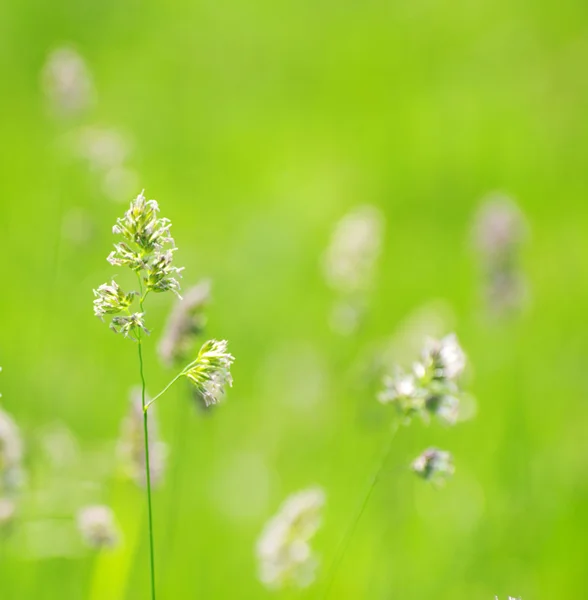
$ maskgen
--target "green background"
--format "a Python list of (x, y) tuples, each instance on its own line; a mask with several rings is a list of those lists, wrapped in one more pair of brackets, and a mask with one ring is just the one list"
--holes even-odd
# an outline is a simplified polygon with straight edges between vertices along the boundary
[[(148, 197), (156, 198), (172, 224), (186, 286), (207, 275), (214, 281), (207, 335), (227, 339), (235, 356), (234, 385), (225, 404), (207, 415), (195, 411), (181, 385), (161, 400), (158, 414), (170, 452), (168, 473), (154, 496), (159, 598), (321, 598), (321, 587), (271, 594), (257, 582), (254, 543), (263, 525), (289, 493), (318, 483), (328, 493), (324, 523), (314, 545), (329, 566), (390, 428), (392, 412), (375, 401), (374, 388), (362, 382), (361, 365), (375, 343), (390, 336), (413, 310), (441, 298), (453, 308), (455, 329), (471, 361), (469, 388), (479, 402), (477, 418), (451, 429), (415, 423), (399, 432), (387, 473), (378, 486), (337, 575), (331, 599), (483, 600), (514, 595), (530, 600), (585, 596), (588, 513), (587, 299), (588, 5), (583, 1), (467, 1), (211, 2), (9, 2), (0, 3), (0, 235), (3, 260), (0, 300), (0, 384), (3, 405), (20, 424), (27, 446), (28, 481), (14, 535), (0, 542), (0, 599), (119, 600), (149, 597), (145, 495), (115, 472), (114, 445), (128, 402), (128, 390), (137, 383), (136, 345), (112, 334), (92, 313), (92, 290), (114, 274), (105, 259), (114, 240), (110, 227), (126, 208), (105, 198), (95, 174), (60, 151), (60, 139), (81, 124), (121, 128), (135, 140), (131, 162)], [(503, 324), (486, 318), (479, 299), (479, 278), (468, 232), (480, 198), (497, 188), (512, 194), (527, 217), (531, 235), (522, 257), (532, 296), (527, 312)], [(319, 265), (336, 221), (355, 205), (376, 204), (387, 218), (386, 236), (367, 318), (357, 335), (342, 338), (329, 330), (328, 315), (333, 299)], [(72, 43), (86, 59), (97, 88), (98, 104), (79, 121), (59, 121), (48, 115), (38, 78), (48, 52), (60, 43)], [(78, 547), (71, 516), (85, 502), (107, 502), (115, 509), (126, 543), (114, 552), (97, 555)], [(439, 491), (407, 472), (409, 460), (431, 443), (453, 451), (458, 469), (454, 479)], [(173, 299), (166, 294), (150, 300), (148, 318), (153, 334), (146, 348), (149, 390), (155, 394), (173, 375), (158, 364), (155, 347)], [(91, 235), (80, 245), (63, 235), (63, 219), (73, 207), (89, 217)], [(62, 462), (51, 459), (43, 442), (48, 432), (65, 430), (77, 452)]]

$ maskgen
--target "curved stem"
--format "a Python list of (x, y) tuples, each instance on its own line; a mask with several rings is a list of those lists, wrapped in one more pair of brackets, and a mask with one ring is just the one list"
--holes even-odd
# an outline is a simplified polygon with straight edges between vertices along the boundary
[(362, 496), (353, 520), (350, 524), (345, 533), (338, 548), (335, 558), (331, 566), (323, 599), (326, 600), (330, 592), (336, 576), (338, 568), (341, 563), (358, 524), (368, 504), (370, 498), (385, 466), (392, 448), (392, 443), (399, 426), (395, 424), (394, 428), (388, 438), (381, 456), (372, 475), (369, 480), (366, 490)]
[(152, 404), (168, 390), (177, 380), (185, 374), (185, 368), (177, 375), (172, 379), (170, 383), (168, 383), (166, 387), (154, 397), (146, 404), (144, 404), (144, 411), (145, 413), (151, 404)]
[(155, 583), (155, 569), (154, 546), (153, 523), (152, 501), (151, 494), (151, 479), (149, 453), (148, 420), (147, 406), (145, 402), (146, 392), (146, 388), (143, 365), (142, 347), (141, 336), (139, 333), (138, 343), (138, 347), (140, 367), (140, 372), (142, 384), (142, 399), (143, 415), (144, 435), (145, 457), (148, 511), (150, 550), (151, 584), (152, 600), (156, 600)]

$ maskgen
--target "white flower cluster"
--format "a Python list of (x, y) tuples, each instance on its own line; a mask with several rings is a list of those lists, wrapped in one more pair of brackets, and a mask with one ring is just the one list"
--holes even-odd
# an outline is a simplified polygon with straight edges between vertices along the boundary
[(424, 479), (439, 484), (443, 483), (453, 474), (455, 470), (451, 453), (434, 448), (428, 448), (415, 459), (411, 466), (413, 471), (418, 475)]
[(93, 505), (82, 508), (78, 513), (77, 518), (78, 528), (86, 544), (91, 547), (96, 549), (111, 548), (117, 545), (120, 536), (116, 524), (113, 512), (109, 507), (102, 505)]
[[(146, 486), (146, 461), (145, 456), (143, 410), (141, 388), (136, 387), (131, 390), (130, 396), (129, 410), (122, 424), (118, 450), (120, 461), (125, 472), (136, 484), (142, 486)], [(150, 411), (150, 418), (148, 424), (150, 476), (152, 485), (156, 486), (161, 482), (165, 470), (167, 455), (167, 445), (159, 439), (156, 415), (153, 406)], [(145, 403), (147, 404), (150, 399), (146, 396)]]
[(269, 588), (276, 589), (290, 586), (305, 587), (313, 582), (318, 562), (310, 546), (310, 541), (320, 527), (322, 510), (325, 503), (325, 494), (321, 488), (311, 488), (291, 495), (283, 504), (276, 515), (266, 524), (256, 546), (259, 568), (259, 576), (262, 583)]
[(439, 340), (428, 339), (421, 353), (421, 360), (414, 363), (410, 372), (404, 372), (399, 369), (394, 377), (386, 376), (384, 382), (385, 388), (379, 395), (380, 402), (394, 404), (405, 421), (409, 421), (416, 414), (428, 420), (429, 415), (435, 415), (443, 422), (450, 425), (455, 424), (459, 415), (460, 397), (462, 393), (458, 381), (466, 365), (466, 357), (454, 333)]
[(334, 307), (331, 320), (334, 328), (341, 333), (351, 333), (356, 329), (366, 301), (366, 297), (372, 285), (376, 266), (381, 250), (384, 227), (384, 219), (379, 209), (366, 204), (355, 209), (343, 217), (336, 226), (329, 246), (324, 256), (323, 267), (327, 284), (338, 294), (338, 300)]
[(135, 297), (139, 297), (140, 307), (149, 291), (158, 293), (170, 291), (179, 296), (180, 285), (176, 277), (184, 269), (173, 266), (174, 241), (170, 234), (171, 222), (167, 219), (158, 217), (159, 209), (156, 200), (146, 200), (142, 192), (132, 203), (123, 218), (118, 219), (113, 228), (113, 233), (123, 236), (123, 241), (115, 245), (115, 250), (106, 258), (111, 265), (128, 267), (138, 275), (141, 286), (140, 291), (124, 292), (114, 280), (111, 284), (104, 284), (94, 291), (94, 314), (103, 320), (105, 315), (114, 315), (111, 321), (111, 327), (114, 331), (132, 339), (138, 339), (142, 332), (149, 333), (144, 324), (144, 314), (142, 309), (132, 313), (130, 309)]
[[(395, 405), (403, 421), (408, 424), (415, 415), (428, 421), (432, 415), (447, 425), (454, 425), (459, 418), (460, 402), (464, 394), (458, 381), (466, 366), (466, 357), (454, 333), (439, 340), (430, 338), (426, 340), (419, 362), (414, 363), (410, 372), (398, 371), (394, 377), (384, 377), (384, 390), (378, 395), (381, 403)], [(453, 459), (450, 453), (430, 447), (412, 462), (412, 470), (424, 479), (440, 484), (454, 473)]]
[(526, 283), (521, 264), (521, 249), (528, 233), (528, 227), (523, 215), (513, 200), (501, 194), (491, 194), (482, 204), (476, 217), (473, 229), (474, 241), (479, 254), (483, 278), (483, 290), (488, 308), (498, 314), (505, 314), (520, 309), (526, 298)]

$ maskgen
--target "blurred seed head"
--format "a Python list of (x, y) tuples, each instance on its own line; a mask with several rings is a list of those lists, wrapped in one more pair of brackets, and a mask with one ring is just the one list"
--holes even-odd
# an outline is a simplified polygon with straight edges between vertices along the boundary
[(85, 507), (79, 511), (77, 518), (78, 527), (83, 539), (88, 546), (97, 549), (113, 548), (118, 544), (120, 536), (116, 524), (113, 511), (109, 507), (102, 505), (95, 505)]
[(465, 396), (458, 381), (466, 366), (466, 357), (454, 333), (439, 340), (428, 338), (421, 353), (421, 361), (414, 363), (410, 372), (406, 372), (397, 367), (395, 376), (385, 376), (383, 389), (378, 396), (379, 401), (385, 404), (390, 403), (395, 405), (401, 417), (406, 423), (416, 414), (426, 420), (432, 415), (448, 425), (454, 425), (460, 417), (460, 401)]
[(494, 193), (483, 199), (475, 219), (474, 228), (475, 245), (486, 260), (504, 259), (518, 249), (528, 236), (528, 227), (522, 212), (511, 198), (503, 194)]
[(528, 225), (522, 213), (513, 200), (503, 194), (492, 194), (483, 201), (475, 219), (473, 227), (474, 244), (477, 250), (483, 275), (483, 290), (487, 305), (492, 312), (499, 314), (506, 314), (521, 308), (526, 298), (526, 285), (521, 263), (521, 249), (528, 236)]
[(95, 92), (91, 74), (85, 60), (77, 51), (70, 47), (64, 46), (50, 52), (41, 73), (41, 83), (46, 100), (50, 110), (56, 116), (69, 118), (78, 116), (87, 111), (94, 102)]
[(428, 448), (412, 462), (412, 470), (419, 476), (428, 481), (431, 481), (437, 484), (443, 484), (448, 478), (452, 476), (455, 470), (452, 456), (449, 452), (440, 450), (435, 448)]
[(260, 580), (267, 588), (276, 589), (293, 586), (298, 587), (306, 587), (313, 582), (318, 562), (311, 549), (310, 541), (320, 527), (325, 499), (324, 491), (319, 488), (311, 488), (292, 495), (283, 503), (278, 512), (265, 526), (256, 546)]
[(13, 419), (4, 411), (0, 408), (0, 498), (14, 493), (21, 487), (23, 476), (22, 462), (23, 456), (23, 448), (22, 441), (19, 429)]
[(380, 255), (384, 230), (384, 218), (380, 210), (374, 206), (366, 205), (357, 208), (345, 215), (335, 227), (331, 240), (323, 258), (323, 270), (328, 285), (340, 296), (334, 306), (330, 320), (332, 328), (343, 335), (348, 335), (356, 331), (366, 307), (366, 298), (373, 284), (377, 261)]
[[(143, 408), (141, 387), (131, 389), (129, 409), (127, 414), (122, 423), (121, 432), (118, 449), (119, 457), (124, 471), (137, 485), (146, 486), (146, 470), (144, 436)], [(148, 424), (149, 442), (150, 473), (152, 486), (156, 486), (162, 481), (167, 460), (167, 449), (166, 444), (159, 440), (159, 436), (155, 406), (151, 406), (149, 410), (149, 419)], [(146, 397), (144, 402), (148, 403), (150, 399)]]
[(227, 351), (228, 345), (227, 341), (209, 340), (203, 344), (196, 359), (185, 369), (183, 373), (199, 392), (207, 405), (216, 404), (220, 402), (224, 396), (226, 387), (231, 386), (233, 382), (230, 370), (234, 357)]
[(204, 311), (210, 299), (211, 284), (209, 280), (204, 280), (189, 289), (180, 300), (176, 302), (170, 315), (158, 348), (159, 357), (164, 364), (169, 367), (181, 364), (185, 362), (193, 349), (195, 341), (202, 332), (206, 323)]
[(107, 171), (112, 168), (122, 165), (128, 158), (131, 152), (131, 144), (127, 136), (115, 129), (92, 126), (87, 126), (79, 130), (76, 134), (74, 140), (74, 149), (77, 156), (86, 162), (91, 170), (100, 173)]
[(122, 202), (127, 200), (137, 188), (139, 184), (139, 178), (137, 172), (127, 164), (132, 157), (133, 145), (129, 136), (121, 131), (112, 127), (90, 126), (85, 126), (74, 132), (66, 135), (64, 140), (68, 153), (86, 164), (89, 170), (101, 180), (101, 188), (106, 197), (115, 202)]
[(366, 205), (355, 209), (343, 217), (336, 226), (324, 258), (324, 271), (327, 282), (335, 291), (345, 294), (354, 293), (370, 287), (373, 279), (376, 262), (380, 254), (384, 227), (384, 219), (379, 209), (374, 206)]
[(466, 358), (465, 354), (461, 348), (455, 334), (450, 334), (439, 340), (431, 338), (427, 339), (422, 354), (422, 367), (424, 371), (430, 371), (433, 379), (442, 380), (453, 380), (460, 376), (465, 368), (466, 364)]
[(8, 498), (0, 497), (0, 533), (6, 528), (12, 524), (14, 519), (16, 515), (16, 504), (14, 500)]

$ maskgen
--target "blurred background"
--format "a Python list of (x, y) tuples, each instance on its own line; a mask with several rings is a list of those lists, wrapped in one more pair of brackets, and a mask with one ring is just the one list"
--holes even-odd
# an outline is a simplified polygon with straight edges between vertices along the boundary
[[(456, 332), (470, 362), (464, 385), (473, 397), (465, 419), (454, 427), (416, 422), (399, 430), (390, 459), (336, 575), (330, 599), (467, 600), (514, 596), (535, 600), (588, 595), (585, 569), (588, 486), (587, 322), (588, 284), (588, 119), (588, 5), (580, 0), (449, 2), (435, 0), (343, 2), (70, 2), (8, 2), (0, 3), (0, 234), (4, 276), (0, 298), (0, 385), (2, 407), (18, 425), (23, 442), (22, 479), (0, 539), (0, 599), (118, 600), (148, 598), (148, 546), (145, 493), (119, 468), (117, 442), (138, 375), (135, 343), (112, 334), (92, 313), (92, 290), (117, 272), (105, 260), (113, 245), (112, 225), (143, 187), (172, 222), (185, 289), (207, 277), (212, 287), (204, 336), (229, 339), (235, 384), (222, 405), (203, 412), (182, 384), (158, 401), (159, 434), (167, 446), (167, 465), (154, 496), (159, 598), (323, 598), (325, 577), (394, 421), (394, 409), (376, 401), (383, 374), (397, 361), (409, 366), (425, 336)], [(305, 589), (267, 590), (258, 580), (255, 544), (265, 524), (289, 494), (318, 484), (326, 494), (323, 523), (312, 544), (321, 561), (315, 584)], [(152, 333), (145, 346), (148, 390), (155, 395), (175, 374), (159, 361), (156, 349), (175, 298), (168, 294), (150, 298), (147, 317)], [(112, 550), (86, 548), (75, 523), (79, 509), (96, 503), (113, 508), (120, 540)], [(430, 444), (452, 451), (457, 473), (440, 489), (412, 475), (410, 461)]]

